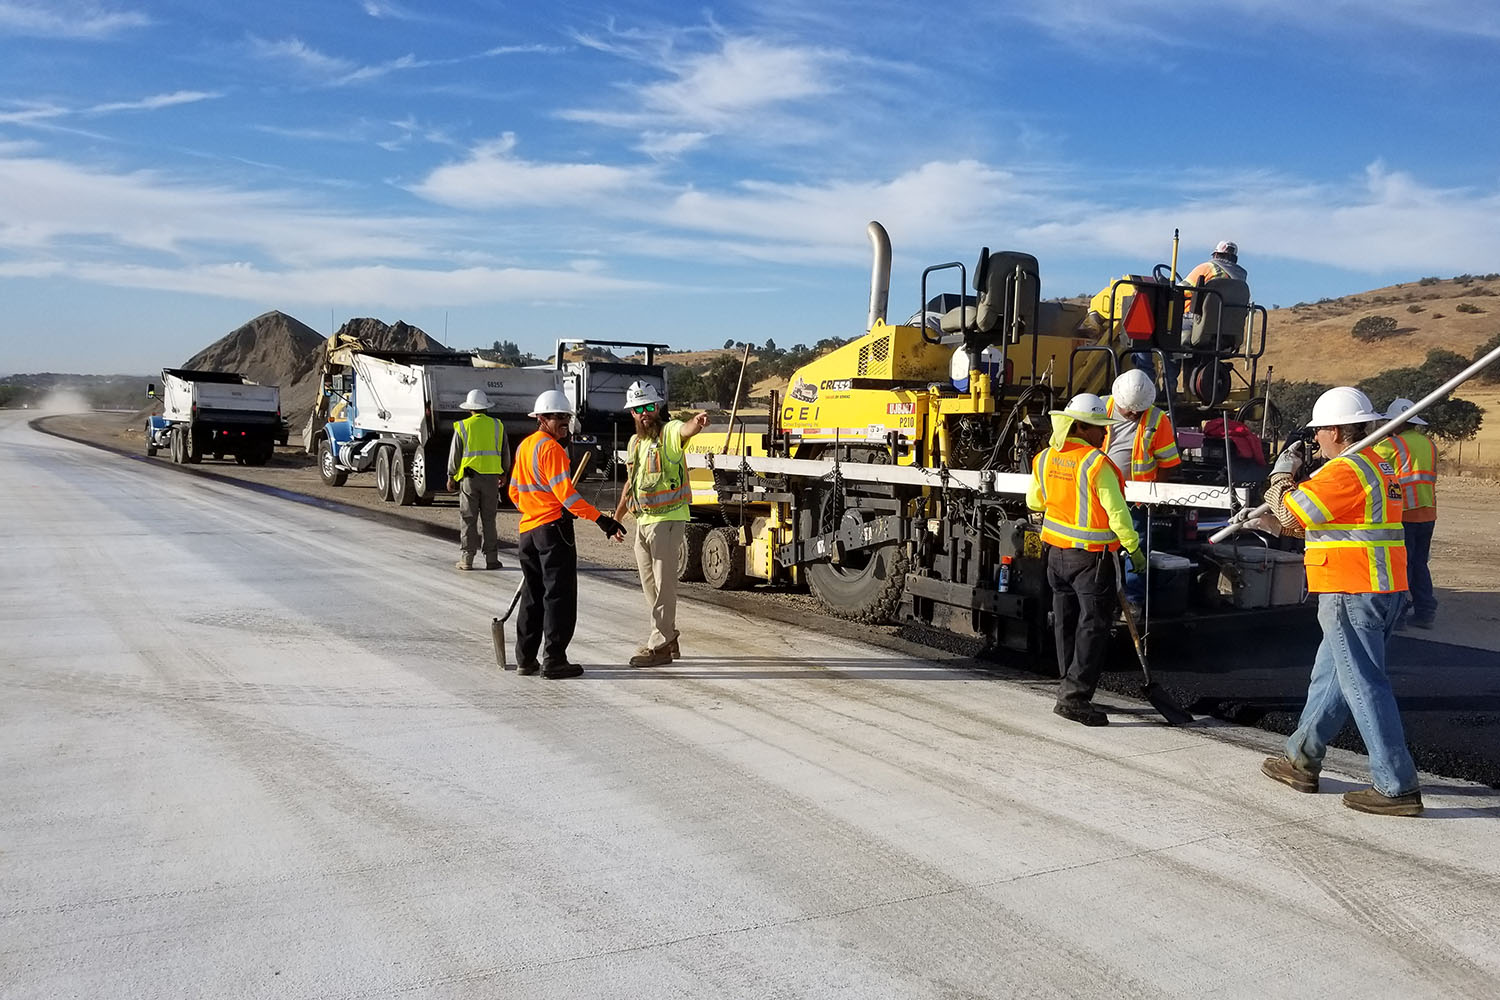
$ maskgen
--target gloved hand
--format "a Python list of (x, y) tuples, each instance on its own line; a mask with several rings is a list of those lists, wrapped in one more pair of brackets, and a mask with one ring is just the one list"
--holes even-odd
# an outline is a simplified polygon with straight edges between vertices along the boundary
[(1145, 572), (1147, 565), (1147, 557), (1143, 549), (1138, 548), (1133, 550), (1127, 550), (1127, 555), (1130, 563), (1130, 567), (1133, 572), (1139, 575)]
[(625, 533), (622, 525), (615, 519), (607, 515), (601, 514), (596, 522), (608, 538), (615, 539), (623, 539)]
[(1305, 465), (1305, 442), (1299, 440), (1289, 447), (1278, 457), (1271, 470), (1272, 474), (1285, 474), (1290, 476), (1294, 479), (1299, 475)]

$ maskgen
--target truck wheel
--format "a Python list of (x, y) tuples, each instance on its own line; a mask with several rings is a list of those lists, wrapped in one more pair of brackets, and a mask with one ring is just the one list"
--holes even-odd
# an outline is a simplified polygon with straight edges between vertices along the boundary
[(202, 462), (203, 454), (200, 443), (190, 428), (184, 436), (184, 448), (186, 461), (190, 464), (198, 464)]
[(187, 463), (185, 434), (180, 430), (174, 428), (171, 433), (172, 462), (180, 465)]
[(384, 446), (378, 446), (375, 464), (375, 483), (378, 497), (383, 501), (389, 502), (391, 498), (391, 454), (394, 449)]
[(738, 544), (736, 528), (720, 527), (709, 532), (703, 542), (701, 563), (704, 578), (709, 585), (720, 590), (744, 589), (747, 578), (744, 563), (745, 555), (744, 548)]
[(400, 506), (411, 506), (415, 501), (416, 495), (411, 475), (407, 466), (408, 458), (399, 448), (391, 448), (390, 476), (391, 499)]
[(149, 457), (154, 457), (157, 453), (158, 447), (151, 443), (152, 440), (150, 435), (151, 433), (148, 427), (146, 442), (145, 454)]
[(325, 436), (321, 441), (319, 447), (319, 470), (321, 478), (326, 485), (333, 487), (340, 487), (344, 485), (347, 479), (347, 472), (338, 467), (331, 442)]
[(412, 456), (410, 464), (411, 479), (414, 493), (414, 504), (424, 507), (432, 502), (434, 494), (434, 486), (428, 473), (435, 465), (430, 464), (431, 457), (425, 448), (419, 446)]
[[(876, 548), (849, 553), (839, 566), (829, 562), (808, 563), (805, 568), (806, 579), (812, 592), (829, 611), (839, 616), (866, 623), (880, 623), (893, 619), (900, 604), (909, 558), (905, 545), (892, 543)], [(820, 530), (826, 532), (835, 526), (829, 521), (833, 512), (832, 492), (824, 491), (818, 501)], [(855, 513), (846, 511), (844, 517), (859, 517)]]
[(704, 546), (709, 530), (706, 525), (689, 523), (685, 527), (683, 542), (679, 552), (678, 569), (678, 579), (682, 581), (695, 582), (704, 580), (703, 563)]

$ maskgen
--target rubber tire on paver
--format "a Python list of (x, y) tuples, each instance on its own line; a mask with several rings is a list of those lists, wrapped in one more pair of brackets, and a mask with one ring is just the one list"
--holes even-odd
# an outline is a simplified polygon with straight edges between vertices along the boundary
[[(856, 621), (875, 624), (893, 620), (900, 606), (909, 560), (909, 551), (903, 543), (890, 543), (874, 549), (852, 554), (840, 567), (828, 562), (809, 563), (802, 570), (812, 594), (833, 614)], [(832, 525), (823, 526), (822, 522), (833, 512), (831, 490), (823, 489), (814, 497), (816, 516), (823, 531), (832, 530)], [(889, 464), (889, 454), (877, 449), (851, 449), (851, 461), (872, 464)], [(849, 516), (848, 505), (842, 505), (845, 517)]]
[(429, 469), (435, 467), (432, 461), (433, 456), (425, 446), (420, 446), (413, 454), (410, 465), (410, 470), (414, 493), (414, 503), (419, 506), (431, 505), (434, 495), (434, 486), (428, 473)]
[(378, 497), (383, 501), (389, 502), (391, 498), (391, 456), (393, 449), (385, 446), (377, 446), (375, 465), (375, 485)]
[(703, 549), (709, 530), (708, 526), (689, 522), (685, 527), (683, 541), (679, 554), (678, 567), (678, 580), (688, 582), (699, 582), (704, 580), (703, 563)]
[(326, 436), (321, 439), (318, 451), (320, 476), (325, 484), (332, 487), (340, 487), (344, 485), (347, 479), (347, 471), (338, 468), (332, 445)]
[(747, 579), (744, 563), (745, 557), (743, 546), (738, 545), (738, 530), (728, 527), (719, 527), (709, 532), (703, 544), (701, 564), (705, 581), (715, 589), (724, 590), (744, 589)]
[(398, 448), (393, 448), (391, 460), (391, 499), (400, 506), (411, 506), (415, 501), (416, 495), (409, 469), (407, 456)]

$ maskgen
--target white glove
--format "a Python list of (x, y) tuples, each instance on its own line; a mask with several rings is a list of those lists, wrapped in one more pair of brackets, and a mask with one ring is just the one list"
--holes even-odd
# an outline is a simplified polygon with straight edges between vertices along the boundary
[(1305, 442), (1299, 440), (1289, 447), (1278, 457), (1271, 470), (1272, 474), (1286, 474), (1295, 479), (1301, 472), (1305, 464)]

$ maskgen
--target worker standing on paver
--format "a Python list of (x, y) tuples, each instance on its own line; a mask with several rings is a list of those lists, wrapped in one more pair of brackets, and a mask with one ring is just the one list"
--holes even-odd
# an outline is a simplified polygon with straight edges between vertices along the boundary
[[(1150, 375), (1141, 369), (1131, 369), (1119, 375), (1112, 384), (1110, 396), (1105, 399), (1106, 412), (1110, 419), (1103, 450), (1122, 473), (1125, 481), (1154, 482), (1162, 479), (1164, 472), (1182, 464), (1172, 422), (1166, 413), (1155, 406), (1156, 388)], [(1139, 608), (1145, 602), (1145, 575), (1128, 568), (1125, 575), (1125, 590), (1128, 601)], [(1143, 504), (1132, 508), (1133, 525), (1143, 538), (1150, 508)]]
[(1063, 411), (1053, 411), (1051, 446), (1037, 456), (1027, 499), (1030, 509), (1044, 512), (1041, 537), (1047, 547), (1045, 555), (1048, 581), (1053, 593), (1054, 624), (1060, 679), (1055, 714), (1086, 726), (1107, 726), (1109, 717), (1091, 702), (1108, 653), (1112, 625), (1117, 608), (1115, 554), (1123, 544), (1135, 572), (1144, 571), (1145, 559), (1123, 495), (1121, 473), (1102, 450), (1110, 420), (1103, 399), (1086, 393), (1075, 396)]
[[(1428, 422), (1416, 415), (1406, 418), (1407, 426), (1375, 446), (1375, 451), (1395, 466), (1403, 491), (1403, 524), (1411, 602), (1409, 616), (1402, 621), (1419, 628), (1428, 629), (1433, 627), (1437, 607), (1429, 564), (1431, 546), (1437, 513), (1435, 492), (1437, 475), (1437, 449), (1430, 436), (1421, 430)], [(1411, 399), (1397, 398), (1383, 417), (1388, 421), (1402, 417), (1416, 405)]]
[(1267, 758), (1261, 769), (1266, 775), (1301, 792), (1316, 793), (1326, 749), (1352, 715), (1367, 748), (1374, 787), (1346, 792), (1343, 804), (1361, 812), (1415, 817), (1423, 811), (1417, 773), (1406, 744), (1400, 714), (1386, 671), (1386, 645), (1406, 605), (1406, 557), (1402, 528), (1403, 492), (1394, 466), (1371, 447), (1347, 456), (1341, 454), (1360, 439), (1371, 422), (1384, 420), (1361, 390), (1339, 386), (1322, 394), (1314, 405), (1310, 426), (1316, 429), (1316, 444), (1329, 462), (1300, 486), (1294, 483), (1304, 463), (1301, 442), (1288, 449), (1274, 465), (1265, 500), (1285, 531), (1306, 534), (1305, 564), (1309, 591), (1319, 595), (1318, 619), (1324, 634), (1314, 662), (1306, 704), (1297, 728), (1287, 742), (1285, 756)]
[(496, 523), (501, 483), (509, 457), (503, 422), (487, 413), (490, 403), (484, 390), (476, 389), (470, 391), (460, 408), (474, 412), (464, 420), (456, 422), (448, 462), (448, 489), (459, 491), (460, 535), (461, 556), (455, 568), (466, 571), (472, 569), (476, 552), (482, 549), (487, 570), (501, 569)]
[(518, 673), (557, 679), (580, 676), (584, 668), (567, 660), (567, 648), (575, 630), (577, 615), (577, 557), (572, 523), (578, 516), (594, 521), (612, 540), (623, 541), (624, 533), (620, 524), (588, 503), (573, 486), (566, 446), (570, 440), (574, 406), (563, 392), (550, 389), (540, 395), (530, 416), (537, 418), (538, 430), (520, 443), (512, 471), (509, 496), (520, 511), (518, 554), (523, 580), (516, 630)]
[(628, 474), (613, 517), (622, 521), (629, 512), (637, 520), (634, 548), (641, 585), (653, 623), (647, 641), (628, 662), (634, 667), (648, 667), (668, 664), (681, 653), (675, 624), (677, 575), (680, 549), (690, 514), (691, 489), (685, 462), (684, 443), (709, 425), (708, 413), (700, 411), (687, 421), (666, 419), (666, 402), (654, 384), (637, 380), (626, 389), (626, 408), (632, 415), (635, 431), (627, 446)]

